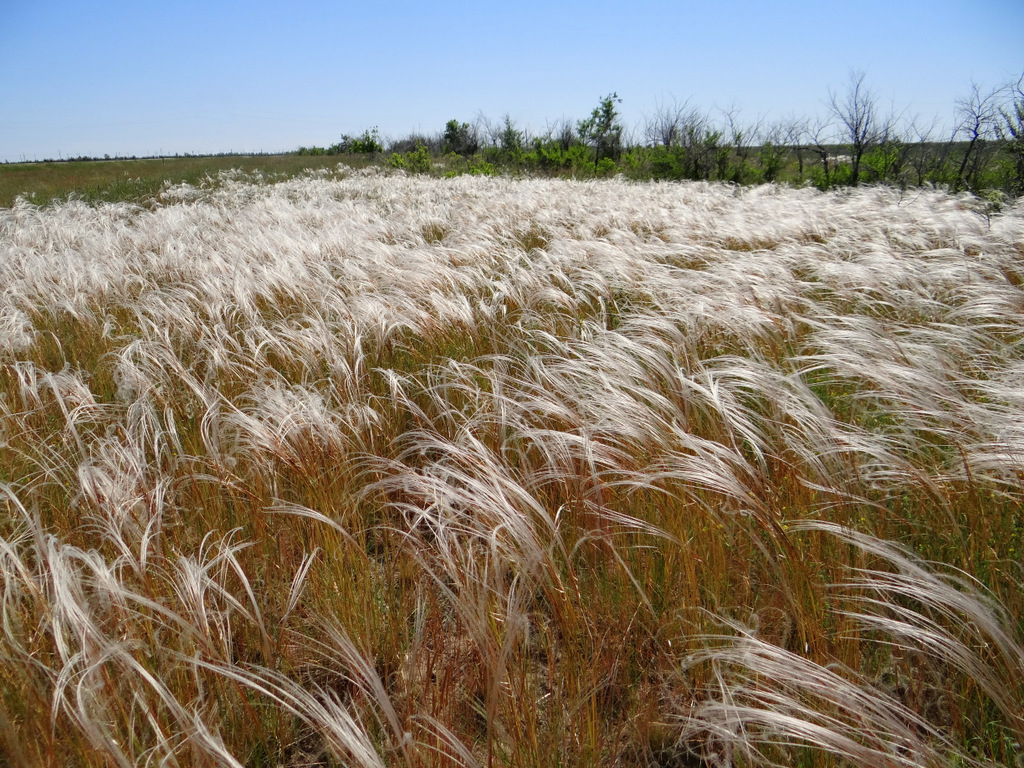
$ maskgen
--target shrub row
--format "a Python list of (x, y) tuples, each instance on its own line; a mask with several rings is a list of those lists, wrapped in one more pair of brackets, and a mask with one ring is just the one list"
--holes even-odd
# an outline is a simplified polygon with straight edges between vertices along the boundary
[(442, 132), (434, 136), (412, 135), (388, 142), (387, 151), (376, 127), (356, 139), (346, 136), (330, 148), (300, 148), (299, 154), (376, 154), (389, 165), (415, 173), (540, 175), (585, 178), (619, 175), (638, 180), (705, 180), (749, 184), (778, 182), (827, 188), (876, 183), (905, 187), (932, 185), (997, 195), (1020, 195), (1024, 190), (1024, 91), (1020, 82), (985, 92), (973, 85), (971, 95), (957, 102), (957, 124), (947, 138), (938, 141), (930, 130), (881, 113), (861, 74), (853, 74), (845, 95), (831, 95), (828, 118), (813, 120), (793, 118), (772, 123), (742, 124), (734, 110), (720, 119), (689, 105), (662, 107), (631, 135), (624, 129), (617, 106), (622, 101), (615, 92), (602, 98), (589, 117), (575, 122), (564, 120), (533, 136), (507, 116), (496, 126), (483, 117), (473, 124), (450, 119)]

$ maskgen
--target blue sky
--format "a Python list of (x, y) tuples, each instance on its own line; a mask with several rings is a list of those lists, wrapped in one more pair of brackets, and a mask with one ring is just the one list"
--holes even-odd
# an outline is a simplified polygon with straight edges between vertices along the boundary
[(743, 121), (824, 114), (829, 89), (843, 91), (851, 69), (863, 70), (881, 105), (951, 125), (955, 99), (967, 93), (972, 79), (987, 88), (1020, 76), (1024, 69), (1024, 0), (899, 0), (747, 2), (670, 2), (658, 0), (571, 2), (333, 2), (135, 1), (0, 0), (0, 161), (78, 156), (293, 150), (302, 145), (327, 145), (376, 124), (386, 136), (439, 132), (449, 118), (472, 121), (482, 114), (496, 122), (506, 113), (522, 125), (541, 132), (550, 122), (586, 117), (604, 93), (619, 92), (624, 123), (633, 128), (662, 104), (686, 102), (710, 112), (735, 107)]

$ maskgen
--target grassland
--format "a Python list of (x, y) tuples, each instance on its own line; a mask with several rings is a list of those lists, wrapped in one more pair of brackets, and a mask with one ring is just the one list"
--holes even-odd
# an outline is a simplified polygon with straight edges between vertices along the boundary
[[(309, 170), (332, 169), (337, 166), (339, 158), (322, 156), (301, 157), (295, 154), (242, 156), (236, 155), (170, 157), (135, 159), (64, 161), (56, 162), (0, 164), (0, 207), (10, 207), (19, 196), (36, 205), (45, 205), (52, 201), (63, 201), (71, 197), (87, 202), (114, 202), (147, 203), (157, 198), (166, 185), (186, 183), (197, 186), (216, 182), (221, 172), (234, 171), (246, 174), (258, 174), (265, 180), (282, 180), (295, 177)], [(357, 156), (347, 158), (347, 165), (354, 167), (365, 165), (367, 161)]]
[(931, 766), (1015, 765), (1024, 739), (1024, 355), (1024, 209), (1019, 202), (994, 213), (967, 196), (868, 188), (828, 193), (763, 186), (430, 177), (326, 169), (270, 185), (228, 173), (201, 187), (169, 184), (151, 204), (17, 204), (0, 215), (0, 765), (29, 766)]

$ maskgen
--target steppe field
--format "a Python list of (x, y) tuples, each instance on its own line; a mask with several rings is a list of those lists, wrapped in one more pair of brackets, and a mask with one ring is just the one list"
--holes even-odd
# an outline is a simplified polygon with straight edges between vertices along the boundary
[(400, 766), (573, 767), (1024, 766), (1024, 202), (999, 207), (937, 190), (741, 188), (716, 184), (415, 177), (373, 170), (313, 173), (274, 185), (236, 173), (204, 187), (170, 186), (150, 205), (65, 203), (0, 209), (0, 767), (9, 768)]

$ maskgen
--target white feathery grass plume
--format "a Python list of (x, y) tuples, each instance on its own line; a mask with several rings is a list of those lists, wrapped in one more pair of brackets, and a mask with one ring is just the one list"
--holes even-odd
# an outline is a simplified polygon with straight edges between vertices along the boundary
[[(253, 743), (232, 707), (243, 689), (283, 723), (293, 716), (321, 735), (337, 759), (375, 766), (392, 762), (475, 761), (461, 725), (398, 700), (369, 657), (338, 630), (332, 661), (360, 692), (361, 702), (344, 700), (269, 667), (278, 643), (331, 596), (309, 594), (336, 541), (380, 569), (362, 537), (405, 541), (401, 556), (470, 638), (492, 684), (483, 709), (497, 735), (533, 612), (579, 610), (580, 628), (590, 620), (577, 577), (598, 578), (585, 554), (598, 545), (602, 568), (633, 579), (635, 591), (624, 598), (641, 623), (656, 620), (646, 585), (626, 567), (675, 542), (645, 517), (650, 510), (685, 531), (689, 512), (755, 515), (754, 526), (729, 526), (796, 547), (777, 526), (799, 514), (885, 509), (910, 497), (924, 523), (977, 537), (990, 505), (1019, 506), (1024, 429), (1021, 368), (1024, 219), (1020, 202), (987, 221), (965, 196), (868, 188), (839, 193), (720, 185), (418, 177), (342, 173), (269, 184), (227, 173), (200, 190), (172, 189), (154, 207), (73, 204), (0, 210), (0, 458), (9, 460), (12, 484), (0, 507), (3, 653), (16, 666), (2, 680), (25, 695), (26, 722), (46, 724), (50, 706), (115, 763), (244, 763), (231, 745)], [(763, 739), (804, 739), (866, 764), (898, 764), (964, 749), (922, 727), (852, 670), (820, 667), (738, 632), (717, 641), (720, 696), (691, 721), (751, 760)], [(834, 595), (871, 631), (936, 658), (986, 692), (1011, 724), (1013, 694), (999, 682), (1019, 678), (1011, 623), (974, 584), (937, 575), (888, 545), (842, 539), (888, 565), (866, 570)], [(253, 544), (272, 545), (284, 512), (327, 524), (336, 533), (294, 550), (272, 596), (259, 591), (265, 575), (227, 519), (225, 497), (246, 499)], [(443, 756), (426, 754), (419, 736), (442, 744)], [(370, 603), (390, 622), (398, 607)], [(875, 735), (856, 731), (859, 722), (878, 724)]]
[[(734, 633), (702, 637), (707, 649), (689, 655), (686, 665), (712, 664), (716, 682), (699, 701), (679, 710), (679, 744), (707, 744), (709, 748), (737, 754), (753, 764), (775, 765), (769, 748), (807, 746), (859, 766), (948, 765), (953, 758), (968, 766), (986, 764), (963, 753), (945, 731), (852, 670), (816, 662), (761, 640), (739, 625), (731, 625)], [(810, 521), (792, 526), (792, 530), (826, 532), (888, 563), (895, 571), (858, 568), (855, 580), (837, 586), (860, 612), (841, 612), (880, 638), (876, 642), (923, 653), (957, 669), (989, 696), (1002, 714), (1004, 724), (1020, 739), (1023, 731), (1020, 704), (1024, 683), (1024, 649), (1000, 606), (967, 577), (946, 578), (929, 569), (900, 546), (829, 523)]]
[(855, 606), (863, 606), (863, 611), (847, 613), (866, 629), (876, 630), (898, 647), (917, 649), (961, 671), (993, 701), (1019, 740), (1024, 737), (1024, 713), (1020, 707), (1024, 697), (1024, 643), (1001, 605), (977, 580), (965, 573), (943, 574), (929, 568), (904, 547), (830, 524), (810, 521), (796, 526), (797, 530), (825, 531), (888, 563), (895, 571), (863, 568), (856, 571), (856, 579), (837, 586)]
[(0, 360), (27, 351), (35, 341), (35, 329), (30, 318), (23, 310), (11, 305), (6, 297), (4, 301), (0, 302), (0, 356)]
[(732, 765), (737, 757), (746, 764), (777, 766), (787, 765), (772, 759), (770, 750), (782, 747), (809, 747), (829, 754), (845, 763), (870, 768), (915, 768), (948, 765), (946, 755), (956, 749), (944, 734), (897, 700), (869, 687), (849, 670), (828, 668), (736, 629), (740, 634), (704, 637), (712, 647), (688, 657), (687, 666), (712, 662), (716, 682), (708, 693), (719, 695), (683, 708), (677, 716), (679, 746), (698, 755), (710, 764)]

